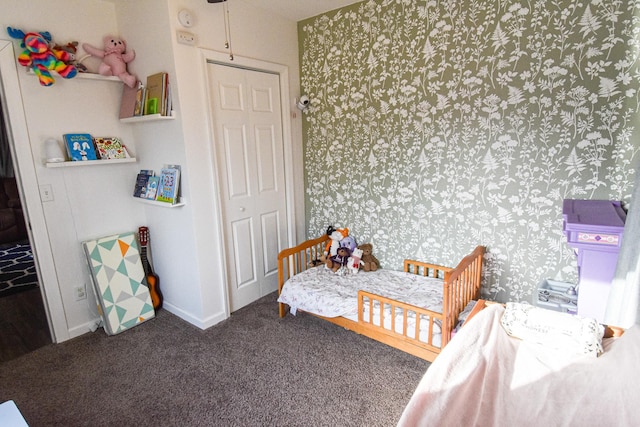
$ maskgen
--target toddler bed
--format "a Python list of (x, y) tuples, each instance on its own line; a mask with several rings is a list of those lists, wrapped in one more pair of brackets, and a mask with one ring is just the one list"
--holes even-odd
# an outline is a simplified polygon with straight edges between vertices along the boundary
[(463, 258), (454, 268), (405, 259), (403, 272), (383, 269), (373, 272), (364, 272), (343, 276), (335, 274), (321, 265), (315, 268), (314, 261), (320, 258), (328, 239), (325, 235), (280, 252), (278, 256), (278, 284), (280, 317), (284, 317), (289, 310), (294, 314), (300, 310), (429, 361), (433, 361), (449, 341), (459, 315), (470, 300), (478, 299), (481, 281), (482, 261), (485, 250), (483, 246), (476, 247), (473, 252)]

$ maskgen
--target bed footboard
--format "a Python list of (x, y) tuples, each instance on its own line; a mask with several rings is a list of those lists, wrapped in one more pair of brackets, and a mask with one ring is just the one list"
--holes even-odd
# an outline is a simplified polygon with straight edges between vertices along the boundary
[(443, 347), (448, 343), (451, 338), (451, 333), (458, 321), (458, 316), (470, 301), (479, 299), (480, 294), (482, 267), (482, 262), (485, 251), (485, 246), (477, 246), (472, 253), (464, 257), (455, 268), (445, 273), (444, 282), (443, 309), (444, 321), (442, 325), (442, 331)]
[[(455, 268), (405, 259), (403, 271), (424, 276), (444, 279), (443, 290), (443, 313), (436, 312), (363, 291), (358, 292), (358, 324), (359, 332), (372, 338), (432, 362), (451, 338), (451, 333), (458, 321), (458, 317), (471, 299), (478, 299), (481, 283), (482, 261), (485, 250), (484, 246), (477, 246), (472, 253), (463, 258)], [(440, 331), (440, 340), (435, 338), (438, 334), (436, 328)]]

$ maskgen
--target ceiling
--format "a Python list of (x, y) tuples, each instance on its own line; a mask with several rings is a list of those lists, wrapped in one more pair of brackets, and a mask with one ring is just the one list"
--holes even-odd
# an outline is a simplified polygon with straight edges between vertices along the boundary
[(268, 10), (297, 22), (320, 14), (362, 1), (363, 0), (242, 0), (246, 3), (255, 7)]

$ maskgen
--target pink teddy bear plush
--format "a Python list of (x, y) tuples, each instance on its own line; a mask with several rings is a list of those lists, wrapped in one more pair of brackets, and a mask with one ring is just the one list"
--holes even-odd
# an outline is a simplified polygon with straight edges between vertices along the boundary
[(98, 49), (84, 42), (82, 47), (88, 54), (103, 59), (98, 70), (99, 74), (106, 76), (116, 76), (128, 86), (132, 88), (136, 87), (137, 77), (127, 72), (127, 63), (131, 62), (135, 57), (135, 51), (131, 50), (127, 51), (125, 41), (112, 35), (108, 35), (103, 38), (104, 49)]

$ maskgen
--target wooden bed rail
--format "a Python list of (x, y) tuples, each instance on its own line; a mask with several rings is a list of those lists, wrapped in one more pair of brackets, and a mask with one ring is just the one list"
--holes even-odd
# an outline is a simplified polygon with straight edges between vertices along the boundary
[[(294, 247), (282, 250), (278, 255), (278, 295), (281, 292), (285, 282), (291, 277), (313, 266), (315, 261), (319, 261), (324, 252), (324, 248), (330, 239), (325, 234), (315, 239), (308, 240)], [(279, 313), (280, 317), (285, 317), (287, 310), (286, 304), (279, 303)]]
[(458, 315), (466, 306), (471, 300), (478, 299), (480, 295), (480, 291), (483, 257), (486, 250), (484, 246), (477, 246), (472, 253), (463, 258), (455, 269), (445, 272), (444, 284), (443, 307), (443, 314), (445, 320), (442, 325), (442, 331), (443, 347), (448, 343), (451, 338), (451, 332), (454, 328), (458, 319)]
[(421, 275), (426, 277), (430, 277), (444, 279), (444, 274), (453, 270), (453, 268), (447, 267), (442, 266), (414, 260), (404, 260), (404, 272), (408, 272), (414, 274)]
[[(419, 347), (436, 352), (440, 350), (440, 345), (436, 345), (433, 341), (434, 326), (437, 322), (441, 325), (444, 319), (442, 314), (423, 308), (360, 290), (358, 294), (358, 322), (365, 327), (370, 326), (375, 337), (379, 341), (389, 344), (383, 335), (387, 335), (395, 341), (402, 340), (412, 347)], [(424, 321), (428, 323), (428, 331), (426, 342), (420, 339)], [(409, 318), (413, 315), (416, 321), (413, 325), (409, 325)], [(374, 314), (373, 306), (379, 306), (378, 314)], [(368, 313), (365, 317), (365, 308), (368, 308)], [(402, 319), (399, 325), (398, 318)]]

